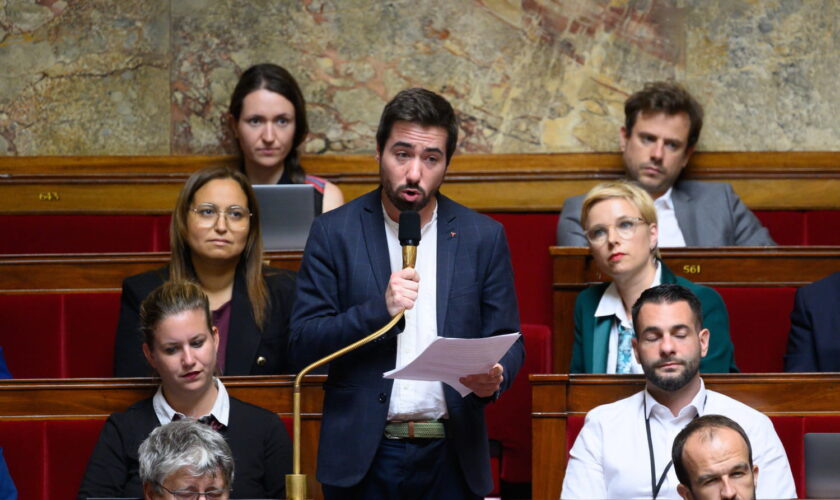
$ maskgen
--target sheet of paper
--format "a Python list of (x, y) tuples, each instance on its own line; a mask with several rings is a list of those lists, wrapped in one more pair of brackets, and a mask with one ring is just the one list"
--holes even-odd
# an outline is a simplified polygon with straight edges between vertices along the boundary
[(440, 381), (448, 384), (460, 393), (463, 398), (472, 391), (459, 382), (459, 378), (468, 375), (488, 372), (504, 355), (515, 341), (520, 337), (520, 333), (512, 333), (483, 338), (467, 339), (438, 337), (419, 355), (406, 365), (384, 373), (384, 378), (430, 381)]

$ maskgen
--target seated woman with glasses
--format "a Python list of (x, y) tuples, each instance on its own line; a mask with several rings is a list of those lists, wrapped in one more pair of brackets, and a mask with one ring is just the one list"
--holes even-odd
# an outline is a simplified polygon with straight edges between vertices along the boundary
[(225, 500), (229, 499), (234, 472), (234, 461), (230, 448), (221, 435), (209, 427), (190, 419), (183, 419), (158, 427), (144, 440), (139, 449), (139, 474), (143, 487), (145, 500), (160, 500), (173, 499), (196, 500), (203, 498), (214, 500)]
[(285, 493), (285, 475), (291, 471), (291, 443), (283, 424), (274, 413), (229, 396), (223, 383), (214, 376), (220, 339), (217, 328), (212, 325), (208, 299), (200, 287), (191, 281), (168, 282), (151, 292), (140, 307), (140, 328), (144, 339), (141, 352), (159, 376), (160, 384), (154, 396), (134, 404), (125, 411), (112, 414), (105, 423), (87, 466), (78, 496), (79, 500), (91, 498), (141, 497), (144, 491), (139, 469), (143, 466), (138, 453), (141, 444), (157, 427), (188, 418), (195, 419), (222, 435), (230, 447), (237, 471), (232, 483), (233, 498), (283, 498)]
[(291, 373), (287, 358), (288, 323), (294, 294), (294, 273), (264, 266), (258, 209), (253, 191), (244, 174), (225, 167), (211, 167), (196, 172), (187, 181), (179, 195), (170, 225), (171, 261), (165, 267), (124, 279), (114, 353), (114, 375), (120, 377), (149, 376), (151, 372), (142, 354), (139, 330), (139, 304), (150, 292), (167, 280), (190, 280), (196, 282), (208, 296), (214, 324), (219, 330), (219, 375), (258, 375)]
[(695, 284), (672, 273), (661, 259), (657, 246), (657, 219), (653, 201), (645, 190), (633, 183), (619, 181), (599, 184), (588, 193), (582, 205), (581, 220), (593, 259), (599, 270), (614, 281), (591, 286), (578, 295), (575, 307), (575, 332), (570, 373), (642, 373), (642, 368), (635, 359), (632, 350), (633, 330), (631, 308), (644, 290), (663, 283), (675, 283), (688, 287), (700, 300), (703, 310), (703, 326), (711, 332), (708, 354), (701, 360), (700, 371), (706, 373), (735, 372), (734, 352), (729, 333), (729, 322), (726, 307), (720, 295), (713, 289)]

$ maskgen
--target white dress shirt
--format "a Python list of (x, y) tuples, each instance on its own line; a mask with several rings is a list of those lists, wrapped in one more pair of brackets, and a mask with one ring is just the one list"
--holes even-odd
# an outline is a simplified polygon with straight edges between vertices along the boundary
[[(614, 281), (606, 289), (599, 302), (594, 315), (596, 317), (614, 316), (610, 332), (608, 344), (607, 373), (616, 374), (617, 361), (618, 341), (619, 334), (618, 329), (618, 321), (626, 328), (633, 330), (632, 319), (627, 317), (625, 308)], [(652, 288), (661, 284), (661, 264), (657, 261), (654, 279), (648, 288)], [(635, 356), (631, 356), (631, 373), (635, 374), (639, 374), (643, 373), (641, 365), (636, 361)]]
[[(397, 348), (396, 367), (403, 366), (413, 360), (437, 338), (436, 289), (437, 263), (437, 206), (431, 220), (421, 229), (421, 239), (417, 249), (417, 256), (415, 268), (420, 277), (418, 297), (412, 309), (406, 311), (404, 330), (397, 337)], [(441, 382), (402, 380), (398, 379), (394, 381), (387, 417), (389, 421), (428, 420), (446, 418), (448, 414)], [(383, 208), (386, 235), (392, 272), (402, 269), (402, 250), (398, 239), (399, 225), (388, 217)]]
[[(754, 462), (759, 468), (757, 499), (796, 498), (796, 492), (786, 453), (769, 417), (721, 393), (706, 390), (701, 378), (701, 388), (691, 401), (675, 418), (668, 409), (655, 401), (646, 390), (611, 404), (599, 406), (587, 414), (585, 423), (572, 448), (561, 495), (561, 499), (604, 499), (608, 498), (635, 499), (652, 497), (650, 461), (644, 410), (646, 401), (649, 416), (657, 481), (670, 460), (673, 439), (680, 430), (697, 415), (718, 414), (731, 418), (743, 427), (751, 442)], [(669, 469), (657, 499), (680, 499), (675, 487), (679, 484), (673, 466)]]
[(673, 203), (671, 196), (673, 188), (669, 188), (665, 193), (654, 201), (654, 207), (657, 214), (658, 226), (658, 245), (660, 248), (669, 247), (685, 247), (686, 243), (678, 223)]
[[(213, 378), (218, 390), (217, 397), (209, 415), (214, 416), (219, 423), (227, 427), (229, 422), (230, 402), (229, 396), (224, 385), (218, 378)], [(162, 386), (159, 386), (153, 398), (153, 407), (156, 415), (162, 426), (171, 422), (175, 414), (179, 414), (183, 418), (187, 416), (175, 411), (166, 400), (162, 391)]]

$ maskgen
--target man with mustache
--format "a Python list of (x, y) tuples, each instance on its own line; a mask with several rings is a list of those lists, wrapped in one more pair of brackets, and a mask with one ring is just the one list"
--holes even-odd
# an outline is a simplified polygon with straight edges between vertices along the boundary
[[(384, 109), (376, 136), (381, 187), (317, 218), (312, 226), (297, 281), (297, 299), (291, 319), (290, 357), (302, 367), (379, 329), (401, 310), (406, 309), (405, 321), (376, 341), (331, 362), (325, 390), (317, 474), (326, 499), (479, 499), (492, 489), (484, 407), (511, 384), (523, 360), (524, 350), (521, 337), (492, 369), (463, 377), (460, 382), (473, 391), (465, 397), (443, 383), (384, 379), (382, 373), (413, 360), (436, 337), (478, 338), (519, 331), (519, 320), (508, 248), (502, 226), (438, 193), (457, 142), (458, 125), (453, 107), (442, 97), (426, 89), (411, 89), (400, 92)], [(400, 213), (406, 210), (419, 211), (421, 232), (415, 268), (402, 269), (400, 244), (398, 240)]]
[(698, 371), (700, 359), (707, 352), (709, 331), (703, 328), (700, 303), (690, 290), (680, 285), (663, 284), (644, 291), (633, 307), (632, 314), (636, 337), (633, 341), (634, 354), (642, 366), (646, 379), (645, 390), (617, 402), (597, 407), (587, 414), (586, 421), (571, 450), (561, 497), (567, 499), (640, 498), (678, 498), (678, 480), (672, 466), (671, 451), (675, 435), (696, 417), (711, 414), (725, 415), (742, 425), (754, 446), (754, 463), (762, 470), (762, 480), (757, 489), (758, 498), (796, 498), (796, 493), (786, 453), (768, 417), (757, 411), (725, 395), (706, 389)]
[[(673, 82), (652, 82), (629, 97), (625, 103), (625, 123), (620, 132), (620, 144), (627, 177), (639, 183), (654, 198), (659, 226), (659, 247), (707, 246), (756, 246), (775, 245), (767, 230), (743, 203), (728, 183), (692, 181), (678, 179), (693, 153), (700, 134), (703, 121), (703, 108), (684, 88)], [(565, 199), (557, 230), (557, 244), (561, 246), (588, 246), (580, 221), (581, 206), (584, 194)]]

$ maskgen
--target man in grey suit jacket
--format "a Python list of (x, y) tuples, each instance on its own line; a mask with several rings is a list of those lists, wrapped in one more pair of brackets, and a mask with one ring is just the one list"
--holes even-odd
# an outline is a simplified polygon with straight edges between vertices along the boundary
[[(724, 183), (678, 180), (696, 146), (702, 126), (703, 112), (701, 105), (682, 87), (673, 82), (654, 82), (632, 95), (625, 103), (625, 126), (621, 128), (620, 141), (627, 177), (637, 182), (654, 198), (659, 227), (659, 244), (663, 247), (692, 246), (752, 246), (775, 245), (767, 230), (742, 202), (729, 184)], [(580, 220), (580, 211), (585, 194), (565, 200), (557, 230), (557, 244), (561, 246), (588, 246)]]

